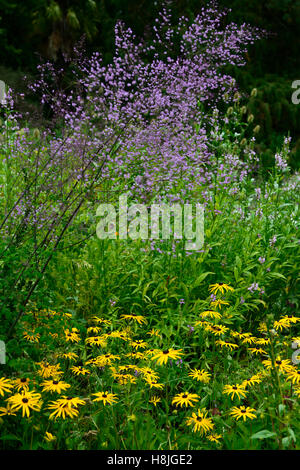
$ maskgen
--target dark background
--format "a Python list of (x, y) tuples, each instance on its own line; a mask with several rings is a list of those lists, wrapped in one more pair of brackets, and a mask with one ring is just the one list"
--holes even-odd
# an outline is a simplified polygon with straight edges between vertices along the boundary
[[(114, 26), (117, 19), (122, 19), (138, 35), (143, 35), (144, 31), (148, 31), (161, 6), (161, 1), (143, 0), (0, 0), (0, 78), (16, 89), (23, 91), (22, 77), (25, 73), (34, 75), (40, 57), (58, 61), (62, 52), (69, 54), (74, 44), (85, 34), (89, 51), (100, 50), (106, 62), (112, 59), (114, 48)], [(250, 100), (249, 109), (255, 116), (255, 124), (261, 125), (261, 131), (257, 137), (258, 147), (266, 162), (274, 160), (274, 151), (280, 147), (283, 137), (289, 133), (292, 137), (292, 152), (290, 162), (294, 168), (299, 168), (300, 156), (300, 105), (294, 105), (291, 100), (292, 90), (291, 85), (294, 80), (300, 79), (300, 0), (220, 0), (218, 5), (233, 9), (227, 18), (240, 24), (245, 22), (265, 29), (275, 34), (268, 38), (260, 41), (250, 48), (246, 57), (247, 65), (240, 69), (229, 70), (237, 79), (241, 90), (249, 94), (254, 87), (258, 89), (258, 96)], [(183, 15), (193, 18), (207, 2), (207, 0), (173, 0), (168, 3), (174, 14), (174, 18)]]

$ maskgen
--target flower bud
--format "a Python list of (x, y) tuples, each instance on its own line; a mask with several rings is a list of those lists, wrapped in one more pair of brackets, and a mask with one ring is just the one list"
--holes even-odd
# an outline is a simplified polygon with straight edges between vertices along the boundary
[(229, 107), (227, 110), (227, 115), (231, 115), (233, 112), (233, 107)]
[(245, 138), (244, 137), (240, 143), (241, 146), (243, 146), (247, 144), (247, 139)]
[(252, 114), (251, 113), (248, 117), (247, 121), (249, 124), (253, 122), (254, 118), (254, 115)]
[(40, 132), (38, 128), (35, 128), (33, 131), (33, 136), (35, 139), (39, 139), (40, 137)]
[(247, 111), (247, 107), (246, 106), (242, 106), (240, 110), (242, 114), (245, 114)]
[(255, 134), (259, 133), (260, 129), (260, 125), (259, 125), (255, 126), (255, 128), (253, 130), (254, 134)]
[(251, 92), (251, 97), (253, 97), (253, 98), (257, 96), (257, 89), (255, 88), (253, 88)]

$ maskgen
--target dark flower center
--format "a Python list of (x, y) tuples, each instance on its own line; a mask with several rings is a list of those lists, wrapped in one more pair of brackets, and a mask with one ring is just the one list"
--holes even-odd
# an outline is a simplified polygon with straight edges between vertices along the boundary
[(27, 398), (23, 398), (22, 401), (24, 403), (28, 403), (28, 399)]
[(282, 361), (281, 360), (277, 360), (276, 363), (277, 365), (281, 365), (282, 363)]
[(21, 380), (20, 378), (20, 382), (24, 383), (28, 380), (26, 378), (22, 378)]
[(246, 413), (246, 410), (242, 409), (244, 410), (241, 410), (241, 413)]
[(164, 349), (163, 354), (168, 354), (169, 352), (168, 348), (167, 350), (165, 350)]
[(181, 396), (183, 397), (181, 398), (185, 398), (184, 399), (188, 397), (189, 396), (185, 394)]
[(60, 381), (54, 380), (53, 381), (53, 385), (57, 385), (59, 382)]

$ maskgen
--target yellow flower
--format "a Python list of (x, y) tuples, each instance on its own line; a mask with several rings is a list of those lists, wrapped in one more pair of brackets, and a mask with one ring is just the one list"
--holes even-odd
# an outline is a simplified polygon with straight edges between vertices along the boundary
[(145, 349), (148, 345), (145, 341), (141, 340), (135, 340), (130, 342), (131, 346), (136, 349), (140, 348)]
[(31, 333), (31, 334), (25, 331), (24, 333), (23, 331), (23, 335), (27, 341), (34, 343), (38, 343), (40, 338), (40, 334), (38, 332), (37, 334)]
[(157, 396), (152, 396), (149, 401), (149, 403), (151, 403), (156, 407), (159, 402), (161, 402), (161, 398)]
[(204, 369), (198, 370), (200, 369), (191, 369), (191, 371), (188, 375), (194, 379), (196, 379), (196, 380), (204, 383), (208, 383), (210, 379), (211, 375), (206, 371)]
[(60, 394), (61, 393), (67, 389), (71, 387), (72, 386), (58, 379), (54, 379), (56, 380), (46, 380), (46, 381), (42, 383), (43, 389), (42, 391), (45, 392), (49, 391), (50, 392), (56, 392)]
[(218, 340), (217, 339), (216, 344), (222, 347), (223, 348), (231, 349), (229, 350), (231, 351), (235, 349), (238, 348), (238, 345), (233, 343), (227, 342), (222, 340)]
[(231, 412), (229, 413), (237, 420), (241, 419), (242, 417), (245, 422), (247, 418), (251, 419), (251, 420), (256, 418), (256, 413), (255, 415), (256, 410), (252, 408), (243, 406), (239, 407), (233, 407)]
[(68, 406), (68, 404), (60, 402), (60, 400), (57, 400), (52, 402), (48, 405), (48, 409), (51, 410), (55, 410), (50, 414), (49, 419), (56, 419), (60, 417), (64, 419), (67, 417), (77, 417), (79, 413), (78, 409)]
[(145, 379), (146, 383), (151, 387), (149, 388), (163, 389), (164, 385), (165, 384), (159, 383), (158, 383), (156, 379), (150, 376), (146, 376)]
[(0, 416), (10, 416), (8, 415), (16, 416), (16, 412), (15, 414), (14, 412), (9, 404), (9, 402), (6, 407), (0, 407)]
[(86, 339), (86, 343), (92, 345), (97, 346), (104, 347), (107, 345), (106, 336), (104, 335), (100, 336), (95, 336), (89, 337)]
[[(289, 372), (292, 367), (292, 366), (289, 360), (282, 360), (279, 355), (274, 362), (274, 367), (278, 369), (281, 372)], [(270, 359), (262, 361), (263, 364), (268, 370), (273, 368), (272, 360)]]
[(216, 336), (220, 336), (224, 334), (228, 329), (228, 328), (222, 325), (207, 325), (205, 328), (205, 330), (210, 332), (214, 334)]
[(59, 370), (60, 368), (60, 364), (55, 365), (51, 365), (47, 362), (39, 362), (41, 363), (36, 363), (40, 366), (40, 370), (37, 371), (38, 375), (39, 375), (44, 378), (49, 378), (53, 376), (55, 376), (55, 377), (63, 373), (63, 372)]
[(140, 315), (130, 314), (123, 314), (122, 316), (121, 314), (121, 319), (130, 320), (131, 320), (135, 321), (140, 324), (144, 323), (148, 323), (147, 322), (144, 316)]
[(209, 292), (216, 294), (217, 292), (221, 292), (222, 295), (224, 292), (231, 291), (233, 292), (234, 290), (232, 287), (225, 283), (216, 283), (209, 286)]
[(287, 380), (291, 381), (294, 384), (300, 384), (300, 370), (298, 370), (295, 368), (291, 368), (287, 374)]
[(40, 411), (41, 406), (42, 402), (40, 401), (41, 395), (37, 393), (26, 391), (22, 391), (22, 392), (12, 396), (7, 399), (7, 400), (10, 405), (12, 410), (17, 410), (22, 409), (22, 417), (26, 416), (29, 417), (30, 415), (30, 410)]
[(92, 394), (97, 397), (92, 401), (96, 402), (100, 401), (103, 402), (104, 406), (106, 406), (106, 404), (112, 404), (118, 401), (117, 396), (116, 394), (110, 393), (106, 391), (107, 392), (99, 392)]
[(186, 423), (189, 426), (193, 425), (193, 432), (195, 432), (199, 431), (201, 436), (212, 430), (214, 427), (214, 423), (213, 425), (212, 419), (207, 417), (207, 412), (199, 410), (198, 408), (197, 413), (193, 412), (191, 417), (188, 417)]
[(223, 390), (223, 394), (231, 395), (231, 399), (234, 399), (235, 395), (240, 399), (242, 397), (240, 396), (245, 397), (247, 393), (244, 386), (242, 385), (236, 384), (238, 385), (225, 385), (224, 389)]
[(63, 332), (65, 333), (65, 338), (67, 342), (76, 342), (76, 343), (80, 341), (80, 337), (77, 332), (78, 330), (74, 328), (73, 327), (71, 332), (69, 329), (67, 329)]
[(175, 360), (180, 358), (180, 357), (183, 353), (181, 352), (182, 350), (183, 349), (175, 350), (171, 348), (170, 349), (162, 350), (158, 350), (156, 354), (150, 359), (153, 360), (157, 360), (157, 364), (159, 365), (166, 364), (169, 358), (170, 359)]
[(281, 331), (290, 327), (290, 321), (286, 318), (284, 317), (279, 320), (274, 322), (273, 328), (274, 326), (275, 330), (279, 330)]
[(222, 437), (222, 435), (218, 434), (210, 434), (212, 435), (208, 435), (207, 438), (208, 440), (212, 442), (219, 443), (219, 439), (223, 438)]
[(70, 353), (64, 353), (60, 356), (63, 357), (64, 359), (75, 360), (79, 357), (78, 356), (77, 354), (73, 352), (68, 352)]
[(90, 371), (87, 369), (81, 366), (72, 366), (71, 369), (74, 374), (79, 376), (80, 375), (86, 375), (90, 374)]
[(96, 323), (102, 324), (102, 323), (106, 325), (111, 325), (111, 321), (100, 317), (95, 316), (91, 318), (91, 322), (92, 321)]
[(193, 401), (197, 402), (199, 397), (197, 394), (192, 394), (187, 392), (183, 392), (178, 394), (173, 398), (172, 403), (173, 404), (174, 404), (177, 406), (194, 406), (194, 405)]
[(152, 336), (161, 337), (160, 332), (161, 331), (157, 329), (153, 329), (148, 332), (147, 333), (147, 334)]
[(13, 387), (13, 382), (11, 380), (4, 378), (6, 377), (1, 377), (3, 378), (0, 378), (0, 395), (3, 396), (4, 396), (4, 392), (10, 392), (10, 391)]
[(248, 379), (246, 379), (242, 382), (241, 386), (245, 388), (248, 386), (251, 386), (261, 382), (261, 378), (259, 374), (255, 374), (257, 375), (254, 375)]
[(220, 319), (222, 317), (220, 313), (212, 310), (207, 310), (203, 312), (200, 315), (201, 318), (205, 318)]
[(57, 439), (56, 438), (56, 437), (50, 433), (46, 431), (45, 434), (44, 438), (47, 442), (51, 442)]
[(221, 309), (222, 307), (222, 305), (229, 305), (229, 302), (224, 301), (220, 299), (218, 299), (213, 301), (212, 300), (211, 305), (212, 307)]
[(267, 355), (267, 352), (261, 348), (257, 348), (253, 347), (255, 348), (249, 348), (250, 353), (252, 354), (259, 355), (257, 354)]

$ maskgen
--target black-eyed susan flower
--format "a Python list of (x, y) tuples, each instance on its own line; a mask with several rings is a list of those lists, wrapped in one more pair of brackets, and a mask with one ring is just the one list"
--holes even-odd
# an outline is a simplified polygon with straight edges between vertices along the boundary
[(175, 360), (180, 358), (182, 355), (182, 349), (177, 350), (170, 348), (168, 349), (162, 350), (158, 350), (158, 352), (150, 359), (152, 360), (156, 360), (158, 365), (162, 365), (167, 363), (169, 358), (170, 359)]
[(106, 347), (107, 343), (107, 339), (106, 341), (107, 335), (103, 335), (101, 336), (93, 336), (89, 337), (85, 340), (87, 344), (89, 344), (93, 346), (104, 347)]
[(85, 405), (85, 401), (82, 399), (78, 397), (64, 396), (62, 396), (62, 397), (55, 401), (62, 404), (63, 405), (65, 405), (70, 408), (78, 408), (79, 405)]
[(158, 383), (156, 379), (150, 376), (146, 376), (148, 377), (145, 377), (145, 381), (150, 387), (151, 388), (155, 388), (160, 390), (164, 388), (164, 384), (160, 383)]
[(173, 398), (172, 402), (172, 406), (174, 404), (181, 407), (184, 406), (194, 406), (194, 403), (192, 402), (197, 402), (199, 398), (199, 395), (190, 393), (188, 392), (183, 392), (178, 394)]
[(148, 344), (144, 341), (140, 339), (141, 340), (134, 340), (130, 342), (130, 344), (134, 349), (138, 349), (139, 348), (143, 349), (147, 348)]
[(262, 362), (263, 364), (268, 370), (274, 368), (274, 367), (283, 373), (285, 372), (289, 372), (292, 367), (292, 365), (290, 361), (288, 359), (284, 360), (279, 356), (277, 356), (274, 362), (274, 366), (271, 359), (263, 360)]
[(231, 412), (229, 413), (237, 420), (239, 420), (241, 417), (245, 422), (248, 417), (251, 420), (256, 418), (256, 410), (250, 407), (241, 406), (239, 407), (233, 407)]
[(52, 434), (51, 433), (46, 431), (44, 437), (44, 438), (47, 442), (51, 442), (57, 439), (56, 438), (56, 437)]
[(30, 379), (28, 378), (22, 377), (24, 378), (18, 378), (14, 380), (14, 385), (17, 390), (17, 391), (24, 390), (29, 390)]
[(189, 426), (193, 426), (193, 432), (199, 432), (201, 436), (206, 434), (211, 431), (214, 427), (214, 422), (213, 424), (212, 418), (207, 417), (207, 412), (204, 410), (197, 409), (197, 413), (193, 412), (191, 417), (187, 417), (186, 424)]
[(93, 318), (92, 316), (92, 321), (93, 321), (98, 324), (103, 324), (108, 326), (112, 324), (111, 320), (105, 319), (102, 317), (94, 316)]
[(200, 313), (200, 317), (203, 318), (219, 319), (223, 316), (220, 313), (213, 310), (207, 310)]
[(53, 379), (55, 380), (47, 380), (42, 383), (43, 388), (42, 391), (45, 392), (56, 392), (60, 394), (61, 393), (71, 387), (71, 385), (62, 381), (58, 379)]
[(121, 319), (128, 320), (132, 320), (140, 324), (145, 323), (147, 323), (147, 321), (145, 317), (141, 315), (129, 314), (123, 314), (122, 316), (121, 314)]
[(96, 398), (92, 400), (95, 402), (102, 402), (105, 407), (108, 403), (110, 405), (117, 402), (118, 400), (117, 395), (109, 392), (107, 391), (103, 392), (98, 392), (93, 394)]
[(156, 329), (152, 329), (148, 332), (147, 333), (148, 335), (157, 337), (161, 337), (161, 335), (160, 330)]
[(203, 369), (191, 369), (191, 370), (188, 375), (194, 379), (201, 382), (206, 383), (208, 383), (210, 380), (211, 374), (210, 374), (206, 371)]
[(225, 386), (222, 393), (225, 394), (230, 395), (232, 400), (233, 400), (236, 395), (240, 400), (241, 397), (245, 397), (247, 393), (244, 386), (242, 385), (237, 384), (235, 385), (225, 385)]
[(10, 392), (10, 391), (13, 387), (13, 382), (9, 379), (5, 379), (7, 378), (4, 377), (0, 378), (0, 395), (3, 397), (5, 392)]
[(222, 438), (222, 435), (220, 434), (213, 434), (215, 433), (211, 434), (205, 437), (209, 440), (209, 441), (217, 443), (219, 443), (221, 438)]
[(300, 370), (299, 370), (295, 368), (292, 368), (288, 371), (287, 376), (287, 380), (292, 382), (294, 384), (300, 385)]
[(65, 335), (65, 338), (66, 342), (77, 343), (80, 341), (80, 336), (78, 335), (78, 331), (76, 328), (72, 328), (72, 330), (67, 329), (64, 331)]
[(23, 333), (24, 338), (29, 342), (34, 343), (38, 343), (40, 338), (40, 334), (38, 333), (29, 333), (25, 331)]
[(231, 351), (238, 348), (238, 345), (234, 343), (227, 342), (220, 339), (216, 341), (217, 346), (218, 345), (222, 347), (221, 348), (229, 349)]
[(225, 283), (216, 283), (209, 286), (209, 292), (215, 294), (219, 292), (222, 294), (225, 292), (229, 291), (233, 292), (234, 290), (232, 287)]
[(269, 344), (270, 344), (270, 339), (268, 338), (257, 338), (255, 342), (256, 345), (260, 345), (265, 346)]
[(67, 352), (69, 353), (65, 353), (61, 354), (61, 357), (65, 359), (71, 360), (75, 360), (79, 357), (78, 356), (76, 353), (72, 352)]
[(64, 419), (67, 417), (74, 418), (72, 417), (77, 417), (79, 413), (79, 411), (77, 408), (71, 407), (66, 403), (63, 403), (59, 400), (55, 400), (57, 401), (53, 401), (48, 405), (47, 409), (51, 410), (55, 410), (50, 414), (49, 419), (56, 419), (61, 417)]
[(81, 375), (89, 375), (90, 373), (90, 371), (82, 366), (72, 366), (71, 369), (74, 374), (78, 376)]
[(101, 327), (96, 326), (92, 326), (87, 328), (87, 332), (88, 334), (92, 333), (97, 335), (101, 330)]
[(258, 374), (256, 374), (251, 377), (247, 379), (246, 379), (242, 382), (241, 386), (245, 388), (260, 383), (262, 379), (260, 375)]
[(49, 378), (53, 376), (55, 376), (55, 377), (63, 373), (64, 372), (60, 371), (60, 364), (52, 365), (47, 362), (41, 362), (37, 363), (40, 367), (41, 368), (37, 371), (38, 375), (39, 375), (44, 378)]
[(225, 301), (221, 299), (217, 299), (213, 301), (209, 304), (214, 308), (218, 308), (220, 309), (223, 307), (221, 306), (229, 305), (229, 302)]
[(42, 404), (41, 399), (41, 394), (33, 392), (26, 391), (22, 391), (22, 392), (12, 396), (7, 399), (8, 402), (12, 409), (17, 411), (21, 409), (22, 411), (22, 417), (25, 417), (25, 414), (28, 418), (30, 415), (30, 410), (40, 411), (41, 405)]
[(282, 331), (284, 329), (288, 329), (290, 326), (290, 321), (285, 317), (284, 317), (279, 320), (274, 322), (273, 328), (277, 331)]
[(149, 399), (149, 403), (153, 404), (156, 407), (159, 402), (161, 402), (161, 398), (157, 396), (153, 396)]
[(255, 344), (256, 342), (256, 338), (252, 336), (248, 336), (242, 339), (242, 344)]
[(226, 333), (227, 330), (228, 332), (228, 328), (223, 325), (207, 325), (205, 328), (205, 330), (210, 332), (216, 336), (220, 336)]
[(0, 407), (0, 416), (8, 416), (13, 415), (11, 416), (16, 416), (16, 413), (12, 409), (9, 403), (8, 402), (6, 407)]

